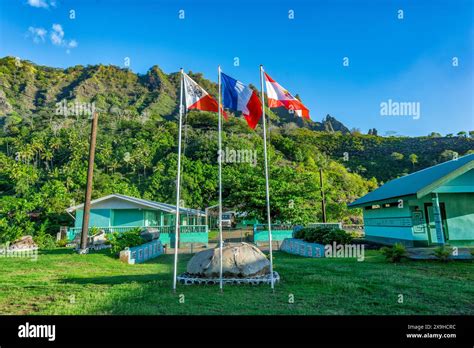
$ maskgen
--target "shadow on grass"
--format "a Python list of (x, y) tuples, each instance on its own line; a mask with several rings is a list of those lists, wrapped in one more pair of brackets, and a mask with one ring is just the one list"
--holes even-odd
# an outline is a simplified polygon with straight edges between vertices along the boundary
[(75, 253), (74, 249), (70, 248), (58, 248), (54, 249), (43, 249), (39, 250), (39, 254), (42, 255), (60, 255), (71, 254), (69, 255), (75, 254)]
[[(163, 273), (141, 274), (120, 275), (114, 276), (102, 276), (85, 278), (65, 278), (61, 280), (62, 283), (73, 284), (103, 284), (116, 285), (135, 282), (136, 283), (146, 283), (160, 281), (167, 281), (171, 282), (172, 273), (172, 269), (169, 270), (171, 271)], [(132, 265), (127, 266), (134, 267), (150, 264), (172, 264), (174, 257), (173, 255), (161, 255), (153, 259), (149, 260), (142, 264)], [(187, 262), (193, 255), (180, 255), (180, 264), (178, 274), (184, 272)], [(109, 250), (103, 250), (95, 252), (114, 258), (118, 261), (118, 259), (111, 254)]]
[(136, 283), (146, 283), (158, 281), (169, 280), (169, 274), (140, 274), (138, 275), (132, 275), (110, 276), (105, 276), (85, 278), (68, 278), (60, 280), (62, 283), (71, 284), (105, 284), (116, 285), (135, 282)]
[[(72, 248), (56, 248), (54, 249), (43, 249), (39, 250), (39, 254), (46, 255), (73, 255), (78, 253)], [(90, 250), (88, 254), (86, 255), (93, 255), (97, 254), (111, 257), (112, 258), (118, 259), (118, 255), (114, 255), (110, 250), (111, 249), (103, 249), (101, 250)]]

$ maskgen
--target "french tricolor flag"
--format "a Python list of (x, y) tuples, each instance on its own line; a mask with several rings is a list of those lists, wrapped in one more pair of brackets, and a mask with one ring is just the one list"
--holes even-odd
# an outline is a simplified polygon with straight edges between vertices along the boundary
[(223, 106), (226, 108), (237, 111), (241, 111), (249, 126), (254, 130), (262, 115), (262, 107), (261, 102), (256, 93), (251, 88), (223, 73), (221, 73), (221, 78), (223, 98)]

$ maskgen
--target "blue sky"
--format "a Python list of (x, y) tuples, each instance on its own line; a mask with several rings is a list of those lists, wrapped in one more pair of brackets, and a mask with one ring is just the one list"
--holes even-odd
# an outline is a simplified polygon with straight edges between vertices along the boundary
[[(217, 81), (217, 64), (221, 65), (224, 72), (244, 82), (259, 85), (258, 67), (263, 63), (268, 74), (294, 94), (298, 93), (311, 112), (312, 119), (318, 121), (329, 113), (350, 127), (358, 127), (364, 132), (375, 126), (382, 135), (389, 131), (405, 135), (425, 135), (434, 130), (443, 134), (474, 129), (473, 94), (474, 0), (413, 0), (403, 1), (375, 0), (253, 1), (243, 0), (239, 1), (89, 0), (6, 0), (0, 2), (0, 56), (13, 55), (43, 65), (62, 67), (102, 63), (123, 66), (127, 56), (133, 71), (143, 73), (156, 63), (167, 73), (180, 69), (203, 72), (207, 78)], [(380, 104), (389, 100), (400, 102), (419, 102), (421, 117), (403, 116), (381, 116)], [(453, 67), (453, 56), (458, 58), (459, 66)], [(179, 10), (184, 10), (185, 19), (179, 19)], [(349, 58), (349, 66), (343, 66), (344, 57)], [(70, 10), (75, 10), (75, 19), (70, 19)], [(398, 10), (403, 10), (403, 19), (398, 19)], [(289, 10), (294, 10), (294, 19), (289, 18)], [(234, 66), (235, 57), (239, 58), (240, 66)]]

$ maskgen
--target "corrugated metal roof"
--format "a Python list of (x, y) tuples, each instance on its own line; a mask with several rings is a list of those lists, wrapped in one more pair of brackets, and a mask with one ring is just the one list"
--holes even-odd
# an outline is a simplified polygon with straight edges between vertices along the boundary
[[(176, 213), (176, 206), (171, 204), (156, 202), (149, 200), (124, 195), (120, 194), (111, 194), (91, 201), (91, 205), (111, 198), (117, 198), (121, 199), (141, 205), (156, 209), (161, 210), (172, 213)], [(180, 214), (185, 214), (205, 216), (205, 212), (199, 210), (188, 208), (180, 207)], [(83, 207), (85, 204), (79, 204), (81, 205), (74, 206), (67, 209), (68, 213), (78, 209)]]
[(451, 160), (413, 173), (390, 181), (373, 191), (351, 203), (348, 207), (352, 207), (372, 202), (398, 197), (417, 194), (419, 191), (445, 177), (451, 173), (465, 166), (468, 167), (474, 167), (474, 154), (470, 154), (459, 158), (455, 160)]

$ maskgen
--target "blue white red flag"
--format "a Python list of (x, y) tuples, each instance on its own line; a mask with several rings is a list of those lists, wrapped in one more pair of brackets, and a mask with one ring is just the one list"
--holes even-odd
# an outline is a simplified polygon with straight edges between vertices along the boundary
[(227, 75), (221, 72), (221, 78), (223, 98), (223, 106), (226, 108), (237, 111), (241, 111), (249, 126), (254, 130), (262, 115), (262, 104), (255, 91), (254, 91), (249, 87)]

